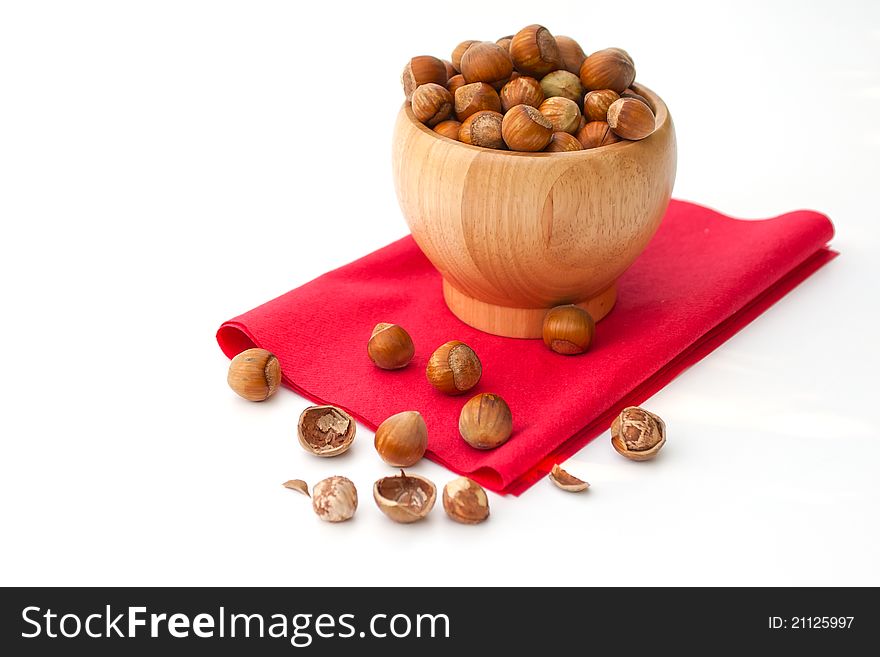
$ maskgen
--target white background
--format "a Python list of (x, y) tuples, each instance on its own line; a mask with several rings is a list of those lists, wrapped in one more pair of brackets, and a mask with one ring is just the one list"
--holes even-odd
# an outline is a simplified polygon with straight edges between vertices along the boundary
[[(14, 2), (0, 4), (0, 278), (1, 282), (0, 583), (141, 585), (520, 584), (880, 584), (878, 373), (877, 185), (880, 166), (880, 12), (873, 2), (641, 2), (473, 2), (458, 10), (435, 3), (153, 2)], [(587, 51), (621, 45), (635, 57), (639, 80), (663, 95), (676, 121), (680, 150), (676, 195), (744, 217), (764, 217), (803, 207), (825, 211), (835, 220), (840, 257), (645, 404), (669, 423), (669, 442), (656, 462), (635, 465), (614, 453), (605, 434), (580, 451), (569, 468), (593, 483), (588, 494), (571, 496), (542, 481), (519, 499), (491, 495), (492, 519), (478, 528), (454, 525), (439, 508), (420, 526), (396, 526), (376, 509), (369, 493), (373, 480), (390, 472), (373, 453), (371, 433), (361, 427), (352, 453), (337, 459), (312, 459), (295, 442), (295, 423), (306, 402), (286, 389), (266, 404), (245, 403), (226, 387), (227, 362), (213, 336), (220, 322), (406, 234), (390, 176), (390, 135), (401, 97), (398, 74), (408, 56), (430, 53), (446, 57), (463, 38), (494, 39), (535, 21), (579, 39)], [(354, 521), (339, 526), (320, 523), (304, 498), (279, 486), (288, 478), (317, 479), (343, 473), (358, 483), (362, 503)], [(425, 461), (415, 468), (442, 486), (452, 474)]]

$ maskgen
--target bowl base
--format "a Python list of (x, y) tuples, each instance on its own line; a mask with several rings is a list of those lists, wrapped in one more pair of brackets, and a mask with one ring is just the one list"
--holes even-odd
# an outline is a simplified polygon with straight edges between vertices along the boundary
[[(541, 338), (544, 315), (552, 306), (545, 308), (516, 308), (491, 304), (472, 298), (455, 288), (444, 279), (443, 290), (445, 301), (450, 310), (465, 323), (479, 330), (504, 337), (525, 338)], [(614, 305), (617, 295), (617, 283), (612, 283), (608, 288), (590, 298), (574, 304), (587, 310), (596, 322), (608, 314)]]

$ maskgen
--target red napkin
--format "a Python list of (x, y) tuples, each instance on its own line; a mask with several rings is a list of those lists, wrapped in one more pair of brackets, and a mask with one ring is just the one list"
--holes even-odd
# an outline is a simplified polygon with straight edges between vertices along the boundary
[[(582, 356), (564, 356), (551, 353), (540, 340), (504, 339), (472, 329), (456, 318), (443, 303), (440, 277), (409, 236), (224, 323), (216, 334), (219, 344), (229, 358), (254, 345), (270, 350), (280, 359), (286, 386), (317, 402), (339, 405), (372, 429), (393, 413), (417, 409), (425, 418), (429, 432), (428, 457), (498, 492), (519, 494), (602, 431), (623, 407), (642, 402), (690, 365), (698, 361), (837, 254), (826, 247), (834, 231), (827, 216), (803, 210), (762, 221), (738, 221), (693, 204), (673, 200), (653, 241), (620, 281), (617, 306), (598, 324), (593, 348)], [(458, 414), (469, 395), (450, 397), (435, 391), (425, 378), (425, 365), (435, 347), (453, 338), (464, 341), (476, 350), (483, 364), (483, 378), (474, 392), (497, 392), (509, 403), (515, 423), (512, 439), (493, 451), (480, 451), (470, 447), (458, 436)], [(403, 325), (416, 343), (416, 357), (405, 370), (384, 371), (374, 367), (365, 350), (373, 326), (381, 321)]]

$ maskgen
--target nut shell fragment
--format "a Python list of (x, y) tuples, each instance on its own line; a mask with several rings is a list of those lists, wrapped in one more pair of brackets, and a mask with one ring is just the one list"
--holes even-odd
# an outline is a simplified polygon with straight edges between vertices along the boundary
[(329, 405), (307, 407), (300, 416), (297, 429), (299, 442), (306, 451), (321, 457), (332, 457), (346, 452), (350, 447), (354, 439), (356, 431), (356, 424), (354, 420), (348, 413), (337, 407)]
[(467, 477), (459, 477), (446, 484), (443, 493), (443, 506), (448, 516), (457, 522), (464, 524), (478, 524), (487, 519), (490, 513), (487, 495), (481, 486)]
[(569, 492), (580, 492), (589, 488), (590, 484), (572, 475), (563, 469), (556, 463), (547, 477), (558, 487)]
[(373, 495), (377, 505), (382, 512), (396, 522), (406, 524), (412, 523), (422, 519), (430, 512), (436, 502), (436, 487), (429, 479), (416, 475), (407, 475), (402, 469), (400, 475), (383, 478), (376, 481), (373, 488)]
[(638, 407), (626, 407), (613, 422), (611, 426), (611, 442), (616, 451), (627, 458), (638, 461), (648, 460), (655, 457), (666, 441), (666, 427), (664, 421), (656, 415)]
[(288, 489), (296, 491), (310, 498), (310, 495), (308, 485), (305, 481), (298, 479), (290, 480), (283, 483), (282, 486)]

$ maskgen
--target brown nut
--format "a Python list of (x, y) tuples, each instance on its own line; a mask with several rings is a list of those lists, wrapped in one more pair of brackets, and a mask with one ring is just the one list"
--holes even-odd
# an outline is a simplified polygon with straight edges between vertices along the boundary
[(545, 345), (555, 353), (570, 355), (583, 353), (588, 350), (593, 338), (595, 330), (595, 324), (593, 319), (587, 311), (575, 305), (564, 305), (553, 308), (546, 314), (543, 321), (542, 334)]
[(428, 83), (419, 86), (412, 95), (412, 109), (413, 113), (419, 121), (431, 127), (452, 117), (454, 108), (454, 100), (452, 94), (443, 86), (433, 83)]
[(555, 464), (548, 476), (552, 483), (563, 490), (570, 492), (580, 492), (589, 488), (590, 484), (572, 475), (563, 469), (557, 464)]
[(459, 420), (459, 430), (462, 437), (468, 444), (477, 449), (493, 449), (503, 444), (510, 438), (512, 431), (512, 416), (509, 406), (500, 396), (490, 393), (480, 393), (469, 400), (462, 409)]
[(566, 70), (576, 75), (579, 75), (581, 65), (586, 58), (585, 52), (578, 43), (578, 42), (571, 38), (566, 36), (555, 36), (559, 53), (562, 60), (562, 67)]
[(510, 55), (515, 67), (520, 73), (540, 78), (550, 72), (561, 68), (562, 61), (555, 38), (545, 27), (538, 25), (530, 25), (514, 35), (510, 45)]
[(590, 90), (610, 89), (619, 94), (631, 85), (635, 78), (635, 68), (632, 60), (626, 52), (617, 48), (609, 48), (592, 53), (583, 63), (579, 72), (579, 77), (585, 89)]
[(484, 489), (474, 481), (466, 477), (459, 477), (446, 484), (443, 493), (443, 503), (444, 509), (449, 517), (457, 522), (464, 524), (478, 524), (487, 519), (489, 515), (488, 499)]
[(596, 90), (588, 92), (584, 98), (583, 105), (583, 114), (588, 121), (606, 121), (608, 109), (612, 103), (621, 98), (615, 91), (608, 89)]
[(454, 96), (458, 88), (462, 87), (467, 83), (464, 78), (460, 73), (450, 78), (446, 86), (450, 93)]
[(379, 323), (374, 328), (368, 343), (368, 355), (376, 366), (382, 369), (392, 370), (402, 368), (409, 364), (414, 355), (414, 344), (408, 333), (399, 325), (387, 323)]
[(632, 88), (628, 88), (620, 94), (620, 98), (632, 98), (640, 101), (649, 106), (653, 110), (650, 102), (643, 96), (634, 91)]
[(405, 66), (401, 76), (401, 80), (407, 101), (410, 101), (414, 92), (418, 86), (429, 83), (434, 83), (442, 86), (446, 85), (448, 79), (446, 67), (440, 59), (430, 56), (418, 56), (412, 58)]
[(456, 120), (448, 120), (437, 124), (434, 128), (434, 132), (443, 136), (457, 141), (461, 124), (462, 123)]
[(312, 493), (313, 510), (322, 520), (335, 523), (349, 520), (354, 514), (357, 508), (358, 500), (356, 488), (352, 481), (342, 476), (332, 476), (317, 483), (314, 487)]
[(482, 374), (482, 368), (480, 360), (472, 348), (460, 341), (450, 341), (437, 348), (430, 358), (426, 370), (427, 379), (436, 389), (447, 394), (454, 395), (461, 394), (470, 390), (478, 384)]
[(639, 461), (649, 460), (655, 456), (666, 442), (666, 426), (661, 418), (639, 407), (626, 407), (613, 422), (611, 426), (611, 444), (618, 453), (632, 460)]
[(585, 124), (578, 132), (576, 136), (581, 143), (584, 149), (589, 149), (609, 145), (620, 141), (620, 137), (613, 133), (606, 122), (602, 121), (593, 121)]
[(375, 482), (373, 489), (374, 500), (381, 511), (395, 522), (407, 524), (423, 519), (433, 508), (436, 498), (436, 487), (429, 479), (416, 475), (408, 475), (401, 469), (401, 474), (397, 476), (385, 477)]
[(580, 125), (581, 113), (577, 104), (573, 100), (559, 96), (555, 96), (546, 99), (539, 107), (540, 112), (551, 124), (554, 132), (563, 132), (574, 134), (578, 129)]
[(498, 94), (492, 86), (484, 82), (477, 82), (461, 86), (456, 90), (454, 106), (456, 116), (459, 121), (463, 121), (470, 116), (480, 111), (488, 111), (501, 112), (501, 102)]
[(227, 380), (229, 387), (240, 396), (250, 401), (264, 401), (273, 395), (278, 389), (282, 376), (279, 360), (269, 351), (257, 348), (251, 348), (240, 353), (231, 360), (228, 372)]
[(634, 140), (640, 140), (650, 135), (655, 130), (655, 117), (650, 107), (645, 103), (633, 98), (622, 98), (609, 105), (607, 121), (609, 126), (615, 134), (625, 139)]
[(467, 83), (480, 82), (485, 82), (494, 86), (502, 84), (508, 80), (513, 70), (513, 65), (507, 51), (499, 45), (489, 42), (480, 42), (471, 45), (462, 56), (461, 65), (461, 71)]
[(558, 97), (566, 98), (578, 104), (580, 103), (584, 95), (584, 90), (582, 85), (578, 76), (566, 70), (557, 70), (548, 74), (541, 79), (540, 84), (545, 98)]
[(428, 440), (427, 427), (420, 413), (413, 411), (405, 411), (391, 416), (381, 423), (376, 430), (374, 445), (381, 458), (388, 464), (395, 467), (407, 467), (411, 466), (421, 459), (425, 452)]
[(503, 117), (499, 112), (483, 111), (469, 116), (460, 126), (458, 138), (463, 143), (486, 148), (499, 149), (504, 149), (505, 145), (502, 135), (502, 129)]
[(502, 137), (509, 148), (517, 151), (534, 152), (543, 150), (549, 142), (553, 131), (553, 126), (548, 119), (541, 114), (537, 109), (528, 105), (520, 104), (512, 108), (504, 115), (502, 123)]
[(544, 150), (544, 152), (570, 152), (584, 150), (579, 140), (571, 134), (564, 132), (554, 132), (550, 142)]
[(520, 76), (511, 80), (503, 86), (500, 92), (500, 98), (503, 112), (509, 111), (513, 106), (523, 104), (538, 108), (545, 98), (540, 83), (536, 79), (526, 76)]
[(349, 449), (354, 439), (356, 432), (356, 423), (350, 415), (338, 407), (327, 405), (307, 407), (300, 415), (297, 430), (299, 442), (306, 451), (321, 457), (331, 457), (340, 455)]
[(451, 61), (454, 67), (459, 73), (462, 71), (461, 60), (463, 55), (470, 47), (472, 45), (479, 42), (479, 40), (467, 40), (458, 44), (451, 54)]
[(447, 75), (447, 80), (458, 74), (458, 72), (449, 60), (441, 59), (446, 69)]
[(513, 38), (513, 35), (509, 35), (496, 40), (496, 44), (500, 46), (509, 52), (510, 44)]

